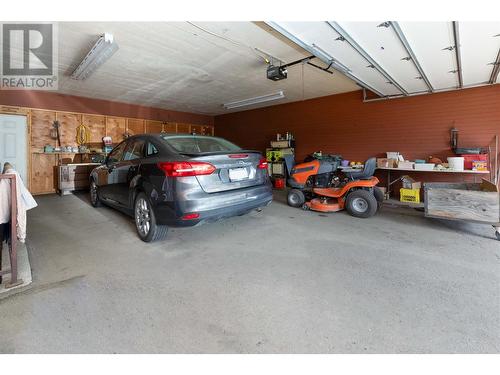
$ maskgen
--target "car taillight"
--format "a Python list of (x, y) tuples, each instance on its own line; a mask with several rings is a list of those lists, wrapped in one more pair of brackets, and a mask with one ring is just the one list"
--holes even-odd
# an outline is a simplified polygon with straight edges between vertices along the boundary
[(258, 169), (267, 169), (268, 167), (268, 163), (266, 158), (261, 158), (258, 165), (257, 166)]
[(182, 177), (204, 175), (208, 175), (213, 173), (216, 169), (212, 164), (204, 162), (159, 162), (158, 167), (165, 172), (165, 175), (169, 177)]

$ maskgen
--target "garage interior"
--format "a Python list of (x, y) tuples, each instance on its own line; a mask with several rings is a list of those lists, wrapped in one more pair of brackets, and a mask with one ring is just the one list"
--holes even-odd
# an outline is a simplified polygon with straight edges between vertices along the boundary
[[(26, 243), (14, 243), (20, 256), (26, 253), (19, 285), (13, 285), (10, 247), (4, 243), (0, 292), (0, 353), (498, 353), (500, 349), (500, 207), (499, 196), (500, 150), (500, 22), (380, 22), (59, 22), (58, 27), (58, 90), (0, 90), (0, 162), (10, 161), (39, 206), (28, 211)], [(89, 172), (103, 162), (111, 149), (130, 136), (156, 133), (205, 135), (224, 138), (247, 150), (257, 150), (267, 159), (269, 176), (273, 186), (273, 202), (262, 210), (190, 228), (170, 228), (166, 240), (145, 244), (137, 235), (133, 218), (107, 206), (92, 208), (89, 192)], [(303, 209), (287, 205), (292, 165), (312, 157), (318, 160), (329, 155), (340, 155), (344, 168), (356, 169), (376, 157), (375, 175), (384, 197), (376, 215), (364, 219), (341, 212), (318, 212), (308, 206)], [(113, 53), (85, 77), (76, 74), (85, 57), (100, 40), (113, 46)]]

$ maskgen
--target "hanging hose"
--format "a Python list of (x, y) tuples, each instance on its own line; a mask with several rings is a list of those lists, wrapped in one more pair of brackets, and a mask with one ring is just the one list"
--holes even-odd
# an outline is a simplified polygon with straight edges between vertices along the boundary
[(76, 141), (79, 146), (83, 145), (89, 142), (90, 140), (90, 132), (88, 128), (83, 123), (77, 127), (76, 130)]

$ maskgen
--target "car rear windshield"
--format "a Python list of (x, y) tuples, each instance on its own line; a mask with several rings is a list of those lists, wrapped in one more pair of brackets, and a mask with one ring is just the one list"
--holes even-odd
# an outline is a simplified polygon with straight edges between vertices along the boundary
[(180, 153), (194, 154), (228, 152), (241, 151), (240, 147), (224, 139), (220, 138), (204, 136), (162, 136), (165, 142)]

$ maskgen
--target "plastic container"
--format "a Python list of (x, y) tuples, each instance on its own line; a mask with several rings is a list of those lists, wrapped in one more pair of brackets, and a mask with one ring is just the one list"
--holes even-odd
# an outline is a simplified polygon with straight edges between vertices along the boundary
[(275, 178), (274, 181), (274, 188), (277, 189), (284, 189), (285, 187), (285, 179), (283, 178)]
[(488, 155), (486, 154), (463, 154), (460, 156), (464, 157), (464, 168), (468, 170), (474, 169), (473, 168), (473, 162), (478, 161), (488, 162)]
[(464, 164), (465, 158), (463, 157), (448, 157), (447, 160), (448, 160), (449, 168), (453, 170), (459, 171), (463, 171), (464, 169)]
[(417, 170), (430, 171), (434, 169), (435, 165), (434, 163), (418, 163), (414, 165), (414, 169)]
[(348, 167), (350, 162), (349, 160), (345, 160), (345, 159), (341, 161), (341, 166), (344, 167)]
[(420, 189), (409, 189), (401, 188), (400, 191), (400, 200), (401, 202), (420, 203)]

